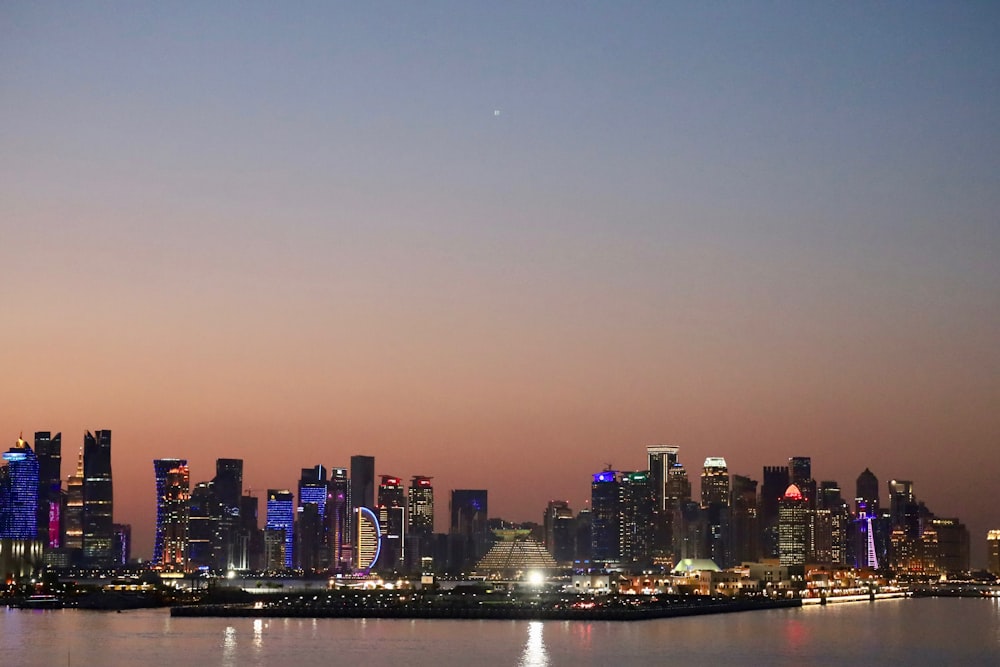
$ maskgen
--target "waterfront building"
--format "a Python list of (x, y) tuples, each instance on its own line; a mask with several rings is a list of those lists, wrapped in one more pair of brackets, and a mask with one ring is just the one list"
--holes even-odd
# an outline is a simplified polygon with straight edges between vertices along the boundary
[(61, 547), (62, 525), (61, 441), (61, 433), (57, 433), (53, 436), (50, 432), (40, 431), (34, 433), (34, 451), (38, 462), (39, 472), (37, 499), (37, 539), (43, 542), (46, 548), (54, 549)]
[(970, 570), (970, 537), (968, 529), (958, 518), (944, 518), (934, 517), (929, 520), (929, 526), (936, 532), (938, 550), (937, 551), (937, 565), (940, 570), (950, 576), (962, 575)]
[(83, 454), (82, 449), (78, 454), (77, 465), (74, 473), (67, 478), (67, 492), (62, 541), (64, 548), (77, 554), (82, 552), (83, 542), (83, 491), (84, 483)]
[(816, 505), (816, 483), (811, 474), (811, 457), (798, 456), (789, 458), (789, 483), (797, 486), (805, 499), (810, 510), (815, 509)]
[(790, 483), (778, 505), (779, 564), (783, 566), (804, 566), (809, 549), (808, 538), (809, 513), (808, 502), (796, 485)]
[(311, 468), (302, 469), (298, 487), (298, 497), (296, 539), (296, 557), (297, 567), (306, 571), (321, 571), (329, 568), (329, 548), (327, 542), (327, 529), (326, 512), (329, 489), (325, 466), (317, 465)]
[(790, 483), (789, 470), (788, 466), (764, 466), (760, 497), (760, 505), (761, 549), (763, 558), (779, 558), (778, 521), (778, 504)]
[[(265, 530), (271, 532), (271, 541), (275, 539), (276, 531), (283, 531), (284, 548), (282, 552), (283, 564), (283, 569), (292, 569), (294, 564), (293, 552), (295, 543), (294, 528), (295, 509), (294, 504), (294, 497), (291, 491), (285, 490), (267, 489), (266, 519)], [(276, 553), (273, 547), (267, 547), (269, 569), (274, 569), (272, 557)]]
[(162, 527), (162, 557), (158, 564), (162, 564), (166, 569), (183, 570), (187, 564), (188, 558), (190, 479), (189, 469), (185, 461), (171, 459), (176, 464), (167, 471), (164, 479), (163, 494), (158, 504), (158, 520), (162, 517), (162, 525), (158, 525), (158, 530)]
[(655, 500), (655, 491), (651, 484), (649, 471), (622, 473), (620, 477), (620, 515), (618, 523), (619, 531), (618, 542), (621, 562), (636, 566), (647, 565), (652, 562)]
[(430, 476), (412, 476), (408, 494), (408, 505), (409, 513), (408, 532), (413, 535), (424, 536), (431, 535), (434, 531), (434, 494)]
[(596, 564), (610, 565), (617, 564), (621, 558), (620, 545), (621, 495), (621, 474), (617, 471), (607, 469), (592, 476), (591, 495), (591, 558)]
[(378, 563), (381, 549), (381, 528), (376, 514), (370, 509), (366, 507), (358, 507), (355, 511), (354, 522), (355, 533), (353, 541), (355, 546), (354, 553), (354, 569), (359, 572), (367, 573)]
[(35, 541), (37, 537), (39, 470), (38, 461), (32, 448), (24, 439), (20, 437), (10, 449), (2, 454), (2, 459), (6, 463), (5, 474), (0, 482), (3, 488), (0, 492), (0, 539)]
[(191, 490), (188, 505), (188, 532), (187, 543), (188, 565), (190, 569), (203, 568), (219, 568), (220, 564), (216, 561), (214, 545), (217, 538), (218, 525), (221, 514), (221, 505), (216, 496), (213, 483), (204, 481), (196, 483)]
[(382, 475), (378, 492), (378, 515), (381, 532), (382, 544), (381, 567), (386, 570), (395, 570), (401, 568), (405, 562), (406, 516), (406, 497), (402, 479), (389, 475)]
[(661, 562), (665, 561), (676, 562), (688, 551), (690, 536), (685, 517), (690, 515), (690, 510), (684, 512), (691, 500), (691, 484), (684, 466), (675, 459), (668, 470), (665, 488), (664, 508), (664, 518), (670, 538), (669, 557), (661, 552), (660, 556)]
[(729, 506), (730, 498), (730, 481), (727, 464), (723, 457), (709, 457), (705, 459), (701, 480), (701, 501), (704, 508), (714, 503), (725, 506)]
[(338, 572), (345, 572), (350, 569), (352, 560), (351, 551), (352, 538), (350, 532), (351, 521), (350, 510), (350, 484), (347, 468), (332, 468), (329, 483), (329, 494), (327, 503), (327, 529), (330, 552), (329, 562), (332, 569)]
[(187, 465), (186, 459), (172, 458), (153, 459), (155, 489), (156, 495), (156, 521), (152, 560), (152, 564), (164, 564), (164, 539), (168, 512), (167, 501), (167, 477), (171, 471)]
[(216, 473), (211, 482), (212, 491), (216, 502), (212, 505), (215, 511), (212, 541), (212, 560), (215, 567), (227, 570), (243, 570), (248, 568), (248, 536), (243, 534), (240, 529), (240, 516), (243, 479), (243, 459), (219, 458), (216, 462)]
[(1000, 578), (1000, 530), (996, 529), (988, 530), (987, 537), (987, 554), (988, 558), (987, 565), (987, 570), (996, 576)]
[(89, 566), (109, 566), (113, 564), (112, 550), (113, 532), (113, 514), (114, 504), (111, 453), (111, 430), (99, 430), (94, 433), (87, 431), (84, 436), (83, 455), (84, 480), (83, 489), (83, 562)]
[(450, 528), (448, 540), (448, 569), (454, 572), (462, 571), (474, 565), (488, 549), (492, 540), (488, 525), (488, 491), (483, 489), (456, 489), (451, 491), (450, 512)]
[(526, 529), (497, 529), (492, 531), (495, 539), (490, 549), (477, 563), (475, 569), (477, 573), (512, 579), (524, 578), (530, 572), (552, 570), (559, 566), (545, 546), (530, 537), (531, 531)]

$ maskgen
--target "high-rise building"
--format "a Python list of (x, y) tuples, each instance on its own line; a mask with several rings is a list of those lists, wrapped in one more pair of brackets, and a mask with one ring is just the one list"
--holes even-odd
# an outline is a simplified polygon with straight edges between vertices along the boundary
[(856, 481), (855, 508), (855, 514), (860, 515), (877, 516), (879, 512), (879, 482), (877, 477), (867, 468), (859, 475)]
[(669, 562), (672, 554), (672, 546), (673, 506), (668, 506), (667, 486), (671, 469), (678, 464), (678, 457), (679, 447), (661, 444), (646, 446), (649, 473), (655, 496), (655, 501), (653, 524), (653, 559), (662, 562)]
[(406, 503), (405, 492), (402, 479), (388, 475), (382, 475), (378, 493), (378, 515), (382, 540), (382, 564), (386, 570), (399, 569), (405, 561), (406, 515)]
[(350, 458), (350, 482), (351, 494), (350, 498), (352, 511), (360, 507), (366, 507), (374, 511), (376, 507), (375, 502), (375, 460), (373, 456), (355, 455)]
[(427, 476), (413, 476), (408, 491), (409, 522), (408, 527), (409, 532), (414, 535), (429, 536), (434, 532), (434, 498), (433, 487), (431, 482), (432, 478)]
[(298, 487), (298, 525), (296, 531), (297, 544), (296, 551), (297, 566), (307, 572), (327, 570), (329, 566), (329, 549), (327, 539), (327, 527), (326, 513), (329, 488), (325, 466), (317, 465), (311, 468), (302, 469)]
[(350, 507), (350, 482), (347, 469), (343, 468), (332, 468), (329, 484), (329, 495), (327, 507), (328, 540), (331, 552), (330, 559), (330, 567), (337, 572), (345, 572), (350, 569), (352, 558), (351, 551), (352, 537), (350, 531), (351, 524)]
[(62, 541), (65, 548), (82, 553), (83, 543), (83, 498), (84, 478), (83, 455), (82, 449), (78, 454), (77, 465), (74, 473), (67, 478), (67, 493), (65, 513), (63, 524), (64, 535)]
[(779, 558), (778, 519), (778, 505), (790, 483), (789, 470), (788, 466), (764, 466), (763, 471), (763, 479), (760, 495), (760, 513), (761, 541), (762, 557), (767, 558)]
[(789, 457), (789, 475), (790, 483), (796, 485), (806, 500), (810, 510), (815, 509), (816, 503), (816, 483), (811, 474), (811, 457)]
[(248, 568), (248, 556), (247, 552), (249, 535), (243, 535), (240, 530), (240, 516), (243, 475), (243, 459), (219, 458), (216, 462), (216, 474), (211, 483), (212, 490), (215, 501), (213, 508), (217, 514), (214, 518), (212, 545), (212, 558), (213, 566), (228, 570), (242, 570)]
[(729, 541), (733, 563), (754, 562), (759, 559), (759, 536), (758, 515), (757, 482), (747, 477), (733, 474), (730, 496), (731, 517), (730, 522), (730, 537)]
[(42, 541), (48, 549), (61, 547), (62, 521), (61, 450), (61, 433), (57, 433), (53, 436), (48, 432), (43, 431), (34, 433), (34, 450), (38, 461), (39, 469), (37, 519), (37, 539)]
[(574, 516), (568, 502), (563, 500), (552, 500), (548, 502), (543, 518), (544, 545), (549, 552), (557, 562), (564, 563), (571, 562), (574, 558), (574, 531), (573, 520)]
[(355, 530), (355, 535), (353, 541), (355, 545), (354, 567), (357, 572), (368, 572), (377, 564), (380, 558), (381, 544), (381, 530), (376, 514), (367, 507), (361, 506), (356, 509), (353, 523)]
[(171, 458), (153, 459), (155, 488), (156, 494), (156, 530), (155, 528), (152, 562), (156, 564), (164, 564), (164, 539), (168, 513), (167, 498), (167, 479), (171, 470), (177, 469), (182, 466), (187, 467), (187, 461), (183, 459)]
[(162, 531), (162, 559), (158, 562), (168, 569), (184, 570), (187, 564), (189, 556), (189, 528), (190, 475), (186, 461), (171, 459), (174, 464), (166, 473), (164, 480), (163, 493), (158, 502), (158, 519), (157, 532)]
[(605, 564), (613, 564), (619, 562), (621, 557), (620, 544), (621, 496), (621, 474), (613, 470), (605, 470), (592, 475), (591, 496), (591, 557), (594, 562)]
[(625, 472), (620, 477), (620, 515), (618, 523), (619, 531), (619, 553), (621, 562), (636, 565), (649, 565), (653, 558), (653, 546), (654, 512), (656, 504), (655, 491), (651, 483), (649, 471)]
[(6, 476), (4, 480), (3, 501), (0, 505), (0, 539), (24, 540), (35, 541), (37, 537), (39, 470), (38, 460), (29, 444), (20, 437), (10, 449), (2, 454), (2, 459), (7, 462)]
[(267, 489), (267, 513), (265, 530), (275, 535), (277, 531), (283, 531), (282, 537), (284, 545), (282, 557), (285, 569), (292, 569), (294, 562), (293, 552), (295, 543), (294, 524), (295, 514), (294, 497), (291, 491), (283, 490)]
[(452, 489), (450, 509), (451, 519), (451, 533), (469, 536), (479, 536), (487, 534), (488, 504), (488, 490)]
[(957, 518), (942, 518), (937, 517), (930, 519), (930, 525), (936, 534), (938, 551), (937, 556), (937, 563), (939, 570), (951, 576), (966, 574), (970, 569), (970, 535), (965, 525)]
[(996, 576), (1000, 577), (1000, 530), (994, 529), (988, 531), (987, 536), (987, 556), (988, 554), (987, 570)]
[(801, 566), (805, 564), (807, 554), (809, 550), (808, 537), (809, 513), (808, 502), (796, 485), (792, 484), (787, 487), (783, 497), (779, 500), (778, 509), (779, 561), (781, 566)]
[(215, 547), (217, 539), (219, 523), (222, 515), (221, 504), (216, 496), (213, 482), (202, 481), (195, 484), (189, 493), (188, 510), (187, 543), (188, 568), (219, 568), (224, 565), (217, 561)]
[[(821, 481), (817, 494), (817, 517), (822, 519), (817, 521), (814, 536), (817, 546), (814, 550), (816, 554), (815, 560), (820, 563), (834, 565), (846, 565), (848, 561), (848, 532), (850, 523), (849, 508), (842, 495), (839, 485), (834, 481)], [(829, 561), (824, 560), (826, 548), (828, 551)]]
[(705, 459), (701, 480), (701, 498), (703, 507), (707, 507), (713, 503), (728, 506), (730, 501), (729, 495), (730, 491), (730, 482), (727, 465), (725, 459), (721, 457), (709, 457)]
[(99, 430), (92, 434), (88, 431), (84, 434), (83, 460), (84, 474), (83, 497), (83, 562), (90, 566), (110, 566), (113, 562), (113, 487), (111, 453), (111, 430)]
[(113, 546), (112, 550), (113, 554), (112, 560), (114, 565), (127, 565), (131, 559), (131, 524), (119, 524), (117, 523), (113, 525)]

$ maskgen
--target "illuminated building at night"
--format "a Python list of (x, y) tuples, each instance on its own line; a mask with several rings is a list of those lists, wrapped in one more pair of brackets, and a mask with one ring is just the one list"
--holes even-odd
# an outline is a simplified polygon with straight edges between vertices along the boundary
[(38, 462), (34, 452), (28, 443), (20, 437), (10, 449), (2, 454), (2, 459), (6, 464), (5, 473), (0, 479), (0, 528), (0, 539), (35, 541), (37, 536), (37, 521), (38, 517), (37, 504), (39, 481)]
[(801, 566), (805, 564), (809, 548), (807, 531), (809, 523), (808, 502), (796, 485), (790, 484), (778, 504), (778, 519), (779, 563), (783, 566)]
[(619, 472), (612, 470), (605, 470), (592, 475), (591, 494), (591, 557), (594, 562), (605, 564), (617, 564), (621, 557), (620, 542), (621, 497), (621, 477)]
[(378, 497), (378, 516), (381, 530), (382, 546), (381, 567), (390, 570), (400, 568), (405, 561), (406, 513), (406, 503), (405, 492), (402, 479), (388, 475), (383, 475), (379, 486)]
[(282, 539), (284, 543), (283, 564), (285, 569), (292, 569), (294, 562), (293, 552), (295, 540), (294, 531), (294, 523), (295, 515), (294, 500), (292, 492), (288, 490), (282, 490), (268, 489), (267, 494), (266, 519), (265, 530), (271, 534), (271, 541), (275, 539), (275, 531), (283, 531)]
[(354, 523), (355, 530), (354, 541), (355, 546), (354, 553), (354, 567), (357, 572), (368, 572), (376, 565), (379, 559), (381, 547), (381, 528), (374, 512), (366, 507), (360, 507), (355, 510)]
[(83, 459), (84, 476), (83, 493), (83, 562), (89, 566), (107, 566), (113, 564), (113, 485), (111, 455), (111, 430), (98, 430), (93, 434), (88, 431), (84, 436)]
[(655, 491), (652, 486), (649, 471), (623, 473), (620, 477), (620, 492), (621, 496), (618, 538), (620, 562), (637, 565), (648, 564), (652, 562), (655, 500)]
[(427, 476), (413, 476), (408, 491), (408, 532), (413, 535), (428, 536), (434, 532), (434, 490), (431, 482), (432, 478)]
[(730, 480), (725, 459), (721, 457), (710, 457), (705, 459), (701, 480), (701, 499), (703, 507), (707, 507), (713, 503), (725, 506), (729, 505)]
[(183, 459), (168, 458), (153, 460), (156, 499), (156, 523), (152, 562), (161, 565), (164, 561), (164, 538), (168, 512), (167, 503), (167, 479), (170, 471), (187, 465), (187, 461)]
[(496, 539), (490, 549), (477, 563), (475, 569), (477, 573), (512, 578), (522, 578), (530, 572), (549, 570), (557, 567), (557, 562), (545, 547), (530, 537), (530, 530), (515, 529), (492, 530)]
[(350, 484), (347, 468), (333, 468), (330, 474), (328, 503), (327, 507), (328, 541), (331, 552), (330, 557), (330, 567), (336, 571), (341, 572), (349, 570), (351, 566), (351, 537), (350, 530), (351, 522), (349, 502), (350, 498)]
[(82, 551), (83, 539), (83, 489), (84, 483), (83, 456), (82, 449), (78, 456), (75, 472), (67, 478), (67, 493), (65, 513), (63, 524), (63, 547), (76, 552)]
[(43, 542), (46, 548), (61, 548), (62, 520), (61, 445), (61, 432), (52, 436), (50, 432), (34, 432), (34, 449), (38, 462), (39, 468), (37, 518), (37, 538)]
[(325, 466), (317, 465), (311, 468), (302, 469), (298, 487), (298, 498), (295, 554), (297, 567), (307, 571), (319, 571), (329, 569), (329, 550), (327, 542), (327, 525), (326, 514), (329, 489)]
[(1000, 530), (994, 529), (987, 532), (987, 570), (996, 576), (1000, 577)]
[(173, 459), (174, 464), (166, 473), (163, 486), (163, 494), (158, 502), (158, 519), (162, 507), (162, 557), (158, 563), (169, 569), (183, 570), (188, 560), (189, 518), (190, 482), (189, 469), (186, 462)]

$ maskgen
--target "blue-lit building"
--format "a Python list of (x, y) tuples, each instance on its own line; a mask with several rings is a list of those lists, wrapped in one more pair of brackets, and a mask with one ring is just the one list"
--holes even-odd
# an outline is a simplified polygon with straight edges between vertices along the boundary
[(325, 466), (317, 465), (311, 468), (302, 469), (298, 487), (298, 498), (295, 559), (297, 566), (306, 571), (321, 571), (329, 568), (330, 557), (328, 545), (328, 525), (326, 519), (327, 500), (330, 494)]
[(610, 469), (594, 474), (592, 478), (591, 517), (591, 542), (592, 550), (591, 557), (593, 561), (606, 564), (617, 563), (621, 558), (620, 543), (620, 524), (622, 500), (621, 474)]
[(2, 454), (3, 460), (7, 462), (7, 469), (0, 482), (5, 487), (0, 493), (0, 538), (24, 540), (35, 540), (37, 533), (37, 509), (39, 473), (38, 462), (34, 452), (26, 441), (20, 438), (9, 451)]
[(283, 530), (285, 550), (284, 555), (284, 566), (288, 569), (293, 568), (295, 535), (294, 531), (295, 515), (294, 497), (291, 491), (269, 489), (267, 493), (266, 521), (265, 530), (272, 531)]

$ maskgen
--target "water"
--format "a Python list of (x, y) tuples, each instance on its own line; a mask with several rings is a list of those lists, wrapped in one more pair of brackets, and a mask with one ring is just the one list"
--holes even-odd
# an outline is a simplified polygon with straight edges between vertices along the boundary
[(298, 667), (337, 665), (498, 665), (551, 666), (676, 664), (681, 665), (758, 664), (779, 665), (1000, 665), (1000, 599), (942, 599), (897, 600), (635, 622), (495, 621), (416, 620), (171, 618), (166, 610), (146, 610), (116, 613), (73, 610), (31, 611), (0, 608), (0, 664), (40, 667), (147, 664), (151, 667), (218, 665), (230, 666), (287, 665)]

